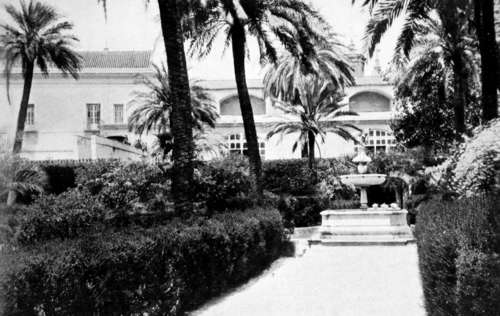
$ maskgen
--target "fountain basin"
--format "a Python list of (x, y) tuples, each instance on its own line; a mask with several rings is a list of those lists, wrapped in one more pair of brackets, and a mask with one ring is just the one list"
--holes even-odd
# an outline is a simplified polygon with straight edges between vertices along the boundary
[(371, 244), (375, 245), (384, 244), (390, 245), (406, 244), (414, 240), (412, 233), (406, 219), (407, 211), (403, 209), (386, 208), (381, 210), (370, 209), (370, 210), (351, 209), (339, 210), (328, 210), (321, 212), (322, 220), (322, 224), (318, 229), (320, 243), (327, 245), (367, 245)]
[(387, 176), (383, 174), (348, 174), (350, 175), (346, 175), (340, 176), (340, 179), (343, 184), (349, 185), (353, 185), (357, 187), (367, 187), (375, 185), (379, 185), (385, 182)]

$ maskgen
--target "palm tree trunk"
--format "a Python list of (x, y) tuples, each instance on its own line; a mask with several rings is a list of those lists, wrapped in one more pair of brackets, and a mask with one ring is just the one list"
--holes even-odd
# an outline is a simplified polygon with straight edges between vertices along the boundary
[(454, 95), (453, 100), (455, 120), (455, 128), (457, 133), (461, 135), (461, 134), (465, 133), (465, 108), (467, 101), (467, 97), (466, 97), (468, 88), (467, 79), (467, 74), (465, 71), (465, 65), (461, 52), (456, 48), (452, 55), (454, 76)]
[(312, 170), (316, 169), (315, 168), (315, 136), (313, 132), (309, 131), (308, 134), (308, 148), (309, 168)]
[(302, 147), (301, 152), (301, 158), (305, 158), (309, 157), (308, 150), (308, 144), (304, 144)]
[(474, 0), (475, 21), (479, 44), (481, 59), (482, 102), (482, 117), (485, 122), (498, 117), (498, 97), (497, 93), (498, 77), (498, 67), (497, 54), (498, 50), (495, 33), (494, 8), (493, 0)]
[(27, 111), (33, 79), (34, 63), (29, 61), (26, 66), (26, 70), (24, 74), (24, 82), (23, 93), (21, 101), (19, 110), (14, 143), (13, 150), (13, 154), (18, 154), (21, 152), (22, 148), (24, 133)]
[(453, 63), (454, 83), (454, 96), (453, 100), (455, 119), (455, 128), (457, 133), (461, 135), (465, 132), (465, 109), (467, 101), (467, 97), (468, 88), (467, 79), (468, 75), (465, 68), (465, 63), (463, 53), (463, 48), (459, 45), (462, 41), (460, 28), (462, 23), (464, 23), (464, 19), (461, 15), (461, 12), (465, 12), (467, 7), (467, 0), (450, 0), (446, 1), (438, 1), (438, 12), (441, 19), (446, 36), (452, 47), (451, 50), (451, 59)]
[(246, 139), (248, 150), (248, 154), (255, 183), (255, 191), (260, 197), (263, 191), (262, 184), (262, 166), (257, 135), (256, 130), (251, 102), (246, 81), (245, 58), (245, 32), (243, 26), (236, 19), (233, 27), (233, 31), (231, 35), (235, 77), (236, 81), (240, 105)]
[(177, 0), (158, 0), (163, 35), (167, 58), (168, 74), (172, 95), (171, 129), (173, 138), (173, 147), (172, 192), (176, 214), (186, 215), (192, 212), (193, 208), (193, 204), (191, 191), (193, 180), (193, 172), (194, 146), (193, 139), (190, 92), (183, 37)]

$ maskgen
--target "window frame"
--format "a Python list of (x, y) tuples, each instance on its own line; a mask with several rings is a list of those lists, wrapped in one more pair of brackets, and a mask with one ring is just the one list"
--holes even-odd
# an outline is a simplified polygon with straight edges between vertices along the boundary
[(87, 126), (89, 127), (93, 125), (95, 125), (99, 126), (101, 121), (101, 104), (99, 103), (88, 103), (86, 104), (87, 110)]
[(27, 105), (27, 109), (25, 123), (26, 126), (34, 126), (35, 124), (35, 104), (30, 103), (30, 104)]
[(364, 144), (367, 151), (372, 153), (375, 155), (380, 152), (385, 152), (385, 153), (389, 152), (393, 148), (394, 148), (396, 144), (395, 139), (393, 132), (381, 129), (369, 129), (366, 133), (364, 133), (365, 137)]
[[(247, 155), (248, 146), (246, 140), (244, 133), (231, 133), (225, 136), (228, 151), (231, 156), (232, 154)], [(259, 135), (258, 138), (259, 149), (259, 153), (261, 157), (261, 159), (265, 160), (266, 149), (266, 145), (265, 138)]]
[[(123, 103), (115, 103), (117, 104), (113, 104), (113, 120), (114, 124), (124, 124), (125, 120), (125, 107)], [(117, 109), (118, 109), (121, 108), (121, 120), (117, 120)]]

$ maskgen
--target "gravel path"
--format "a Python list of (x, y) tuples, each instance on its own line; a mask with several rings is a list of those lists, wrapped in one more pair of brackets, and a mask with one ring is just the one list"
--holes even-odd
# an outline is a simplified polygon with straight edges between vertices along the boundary
[(285, 315), (290, 316), (298, 315), (311, 316), (319, 315), (338, 316), (425, 316), (419, 272), (416, 245), (406, 246), (371, 246), (337, 247), (314, 246), (301, 257), (280, 259), (259, 277), (234, 291), (216, 300), (210, 302), (191, 315), (195, 316)]

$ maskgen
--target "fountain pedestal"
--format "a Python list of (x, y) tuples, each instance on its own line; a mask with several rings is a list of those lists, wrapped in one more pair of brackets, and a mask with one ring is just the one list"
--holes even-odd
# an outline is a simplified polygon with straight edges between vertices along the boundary
[(358, 166), (358, 174), (345, 175), (340, 177), (341, 182), (345, 184), (354, 186), (360, 189), (360, 197), (361, 209), (326, 210), (321, 212), (322, 220), (322, 224), (319, 229), (319, 241), (323, 244), (335, 245), (400, 244), (405, 244), (414, 240), (412, 233), (407, 223), (407, 211), (401, 209), (394, 203), (389, 206), (384, 204), (379, 207), (377, 204), (368, 209), (367, 193), (366, 189), (370, 186), (383, 184), (386, 179), (386, 175), (382, 174), (366, 174), (367, 170), (367, 165), (371, 160), (364, 152), (360, 152), (353, 160)]

